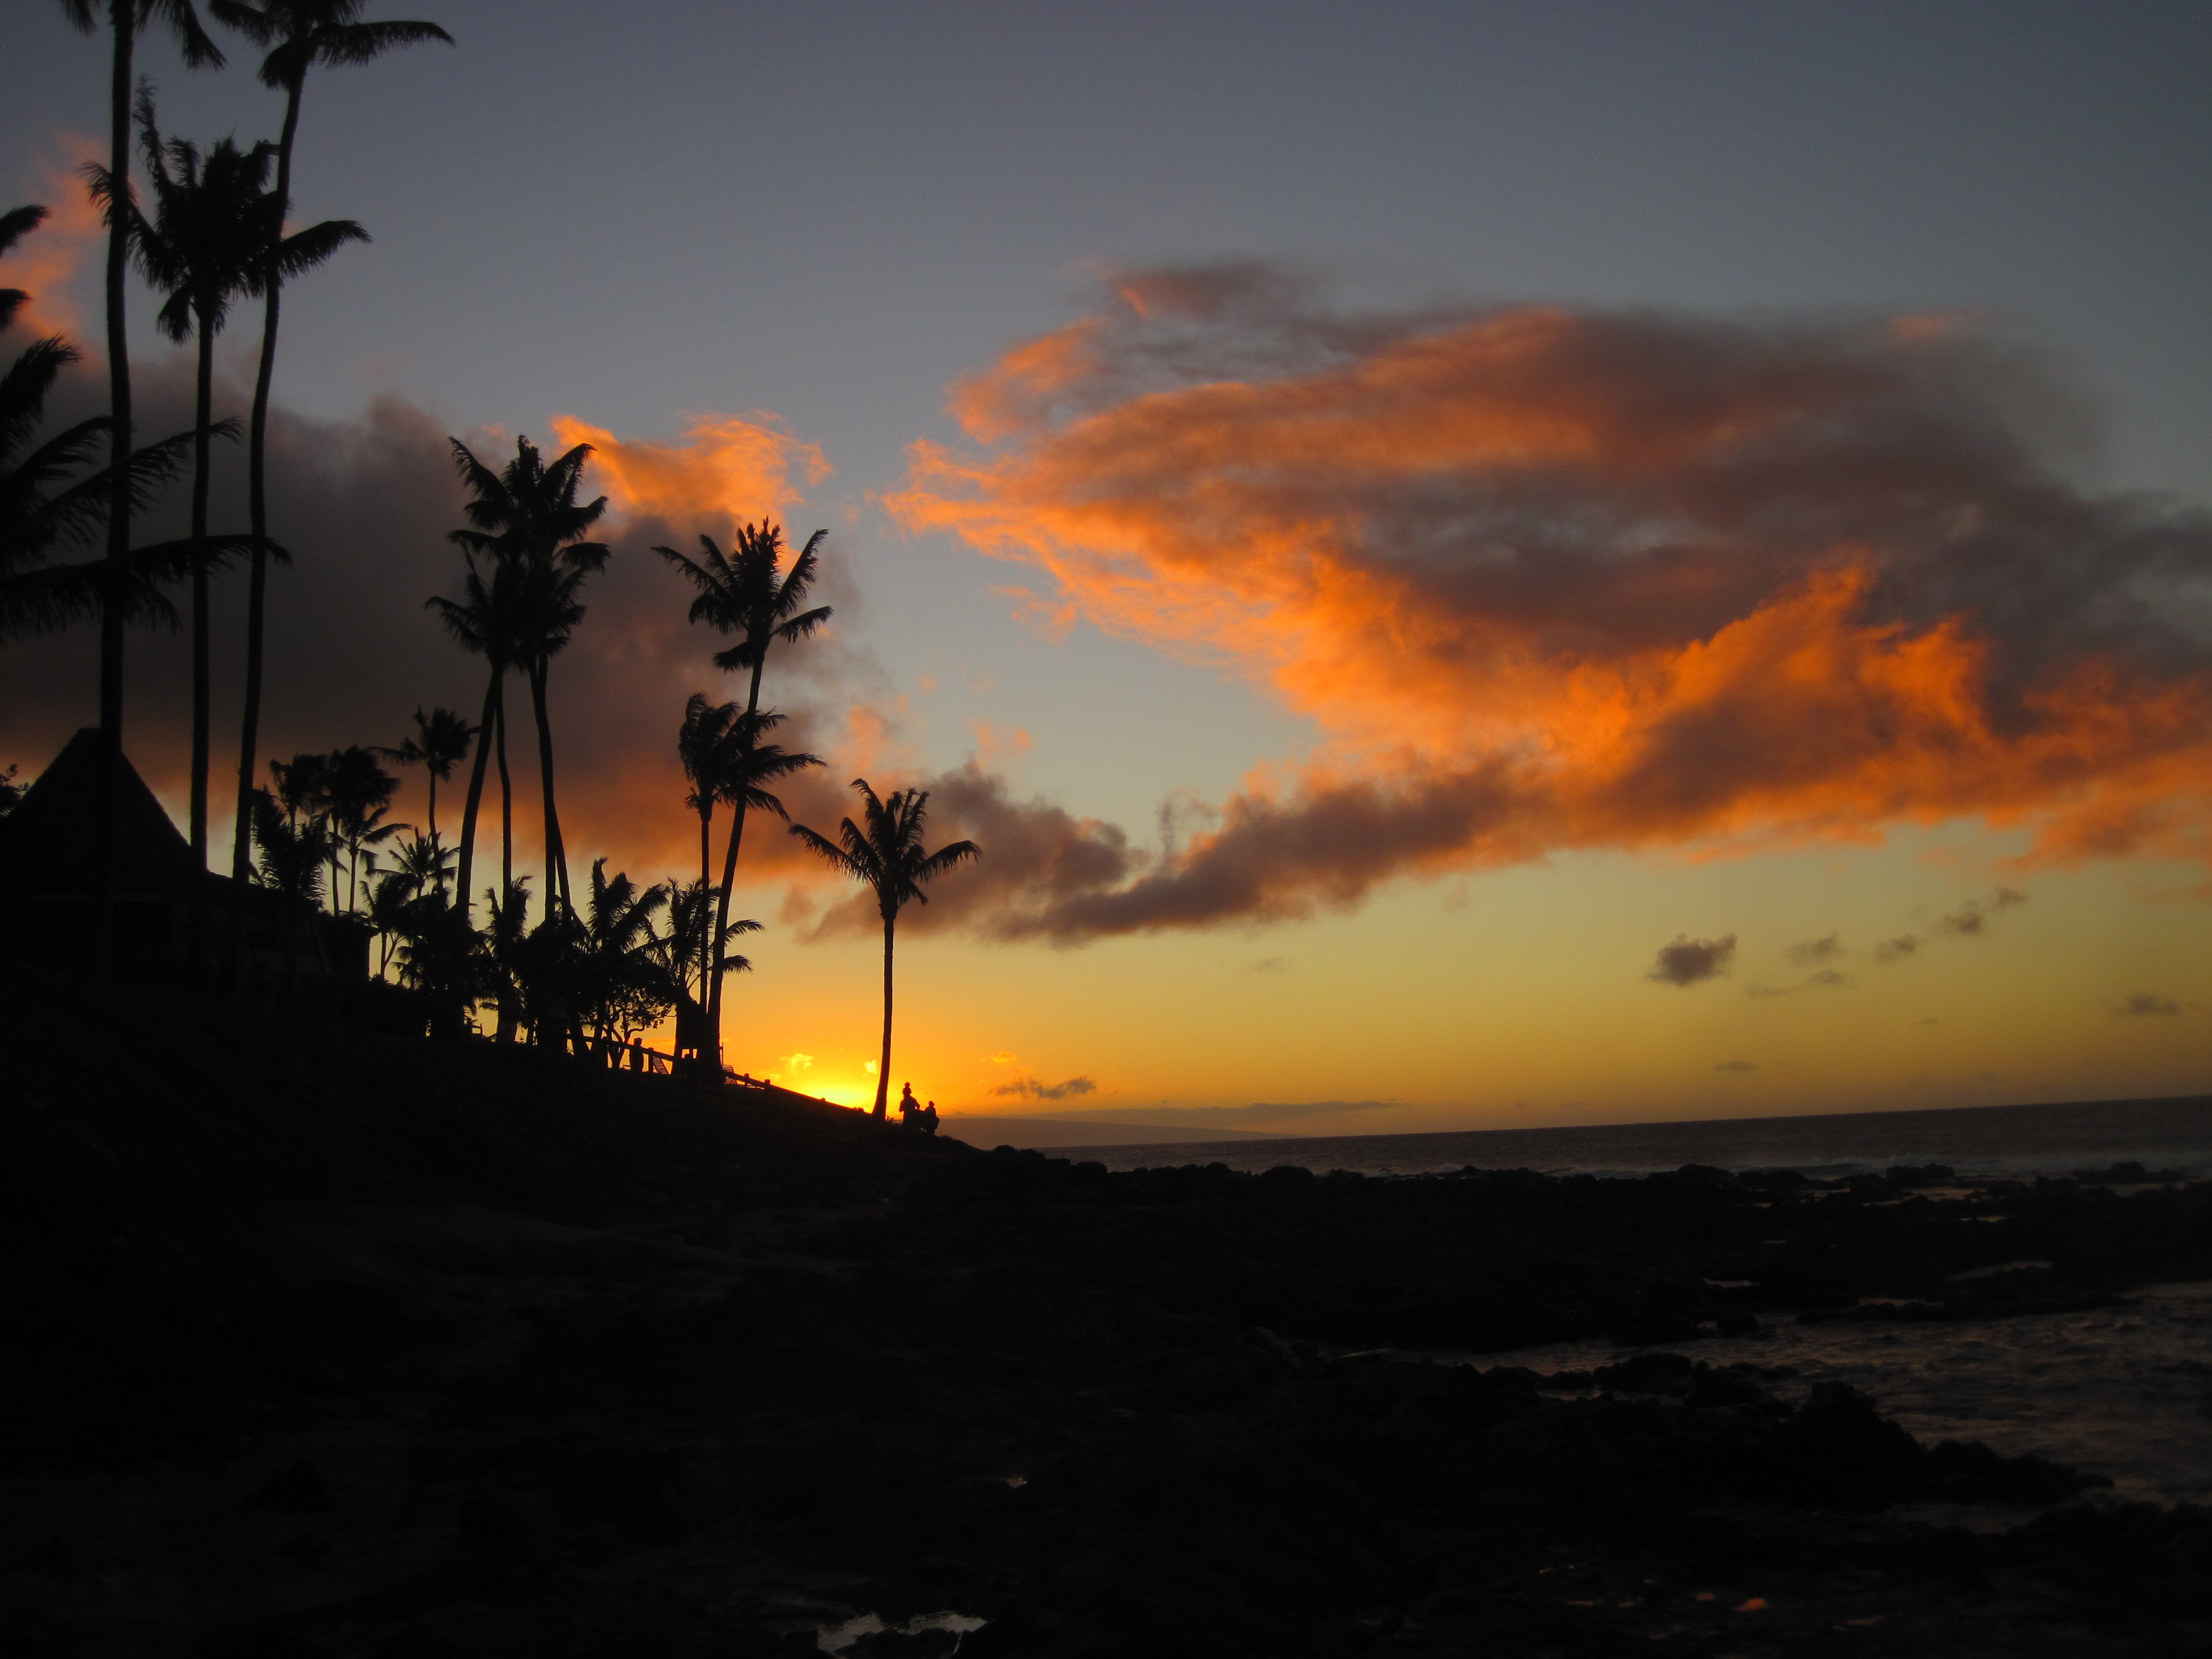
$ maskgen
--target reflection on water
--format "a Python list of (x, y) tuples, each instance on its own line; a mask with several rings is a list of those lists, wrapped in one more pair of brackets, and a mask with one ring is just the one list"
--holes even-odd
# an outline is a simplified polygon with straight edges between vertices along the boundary
[[(1982, 1441), (2003, 1455), (2033, 1454), (2112, 1479), (2118, 1499), (2212, 1503), (2212, 1282), (2152, 1286), (2133, 1293), (2126, 1304), (2094, 1310), (1969, 1322), (1782, 1324), (1753, 1337), (1705, 1340), (1675, 1350), (1717, 1366), (1741, 1361), (1796, 1368), (1797, 1376), (1767, 1385), (1793, 1404), (1817, 1381), (1840, 1380), (1875, 1398), (1882, 1411), (1926, 1444), (1947, 1438)], [(1484, 1367), (1519, 1364), (1541, 1372), (1593, 1369), (1634, 1352), (1594, 1340), (1454, 1358)]]

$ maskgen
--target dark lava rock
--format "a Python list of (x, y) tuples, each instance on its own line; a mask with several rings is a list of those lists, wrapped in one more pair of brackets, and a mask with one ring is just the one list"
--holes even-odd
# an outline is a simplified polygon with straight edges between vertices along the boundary
[(246, 1501), (247, 1506), (291, 1514), (327, 1511), (335, 1508), (323, 1474), (313, 1462), (302, 1457), (286, 1468), (271, 1473)]
[(1669, 1352), (1638, 1353), (1624, 1361), (1598, 1368), (1590, 1375), (1595, 1387), (1623, 1392), (1666, 1395), (1679, 1398), (1688, 1393), (1693, 1374), (1699, 1367), (1685, 1356)]

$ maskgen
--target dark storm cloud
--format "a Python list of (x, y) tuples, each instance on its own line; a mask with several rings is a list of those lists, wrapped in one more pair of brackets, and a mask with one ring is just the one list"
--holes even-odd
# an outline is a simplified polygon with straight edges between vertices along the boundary
[[(442, 703), (477, 719), (485, 683), (481, 661), (459, 651), (423, 605), (432, 593), (459, 594), (463, 561), (446, 536), (460, 523), (464, 494), (449, 457), (448, 435), (459, 435), (495, 468), (514, 456), (513, 434), (465, 431), (398, 398), (382, 398), (354, 421), (313, 422), (276, 407), (270, 428), (271, 529), (296, 558), (270, 574), (263, 757), (356, 743), (397, 744), (416, 706)], [(553, 667), (551, 699), (564, 830), (578, 866), (601, 853), (643, 878), (696, 867), (697, 829), (673, 745), (684, 702), (692, 690), (741, 697), (744, 688), (708, 662), (723, 640), (684, 621), (691, 593), (650, 550), (656, 543), (690, 549), (712, 517), (635, 511), (608, 520), (615, 556), (584, 592), (590, 613)], [(948, 919), (990, 929), (995, 905), (1046, 905), (1062, 894), (1122, 880), (1132, 865), (1118, 830), (1073, 819), (1046, 802), (1013, 800), (1002, 781), (974, 763), (937, 781), (939, 819), (992, 848), (983, 880), (963, 893), (949, 882), (939, 891)], [(832, 543), (817, 592), (839, 615), (824, 633), (772, 659), (768, 692), (794, 714), (778, 735), (788, 746), (849, 759), (871, 729), (866, 710), (896, 701), (879, 665), (847, 632), (865, 603)], [(84, 630), (0, 651), (0, 768), (12, 759), (33, 774), (94, 711), (94, 638)], [(142, 772), (174, 800), (184, 796), (189, 752), (188, 662), (180, 637), (137, 634), (129, 645), (127, 749)], [(226, 817), (234, 770), (245, 580), (235, 571), (216, 583), (216, 811)], [(509, 681), (509, 751), (516, 786), (518, 859), (526, 870), (538, 855), (536, 750), (526, 693)], [(152, 357), (137, 372), (139, 425), (151, 434), (188, 422), (191, 390), (180, 358)], [(836, 766), (798, 779), (784, 792), (792, 813), (829, 828), (853, 805)], [(748, 824), (746, 868), (817, 874), (764, 813)], [(243, 454), (234, 447), (219, 450), (211, 520), (219, 528), (245, 521)], [(104, 386), (80, 374), (64, 386), (52, 413), (63, 421), (100, 405)], [(467, 767), (440, 791), (440, 820), (450, 838), (458, 824)], [(146, 536), (182, 534), (180, 489), (147, 520)], [(249, 388), (231, 379), (219, 387), (217, 412), (244, 408)], [(421, 775), (410, 773), (397, 815), (419, 819)], [(664, 445), (654, 454), (684, 461), (695, 452)], [(550, 429), (533, 434), (550, 455), (557, 445)], [(597, 467), (585, 475), (587, 493), (603, 487)]]

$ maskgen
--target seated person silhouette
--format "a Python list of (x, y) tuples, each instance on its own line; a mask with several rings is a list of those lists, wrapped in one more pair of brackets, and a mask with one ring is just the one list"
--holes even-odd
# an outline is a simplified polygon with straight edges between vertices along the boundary
[(933, 1099), (915, 1115), (915, 1120), (925, 1134), (933, 1136), (937, 1132), (939, 1122), (939, 1114)]

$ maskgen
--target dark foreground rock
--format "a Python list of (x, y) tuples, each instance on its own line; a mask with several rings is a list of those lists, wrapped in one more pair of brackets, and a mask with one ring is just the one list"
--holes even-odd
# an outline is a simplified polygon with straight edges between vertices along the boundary
[[(798, 1103), (705, 1103), (652, 1080), (585, 1077), (526, 1053), (429, 1048), (170, 1002), (92, 1042), (73, 988), (20, 979), (3, 988), (43, 1032), (3, 1114), (8, 1397), (0, 1441), (0, 1653), (96, 1656), (789, 1655), (844, 1639), (848, 1655), (1058, 1655), (2173, 1654), (2212, 1637), (2212, 1519), (2200, 1510), (2106, 1504), (2072, 1471), (1968, 1445), (1920, 1446), (1860, 1395), (1697, 1358), (1702, 1334), (1867, 1306), (1923, 1304), (1966, 1319), (2204, 1269), (2212, 1193), (2076, 1182), (1966, 1191), (1942, 1171), (1900, 1170), (1857, 1189), (1692, 1170), (1647, 1182), (1555, 1182), (1510, 1172), (1405, 1182), (1193, 1169), (1133, 1174), (927, 1142)], [(1674, 1346), (1563, 1377), (1409, 1357), (1590, 1335)]]

